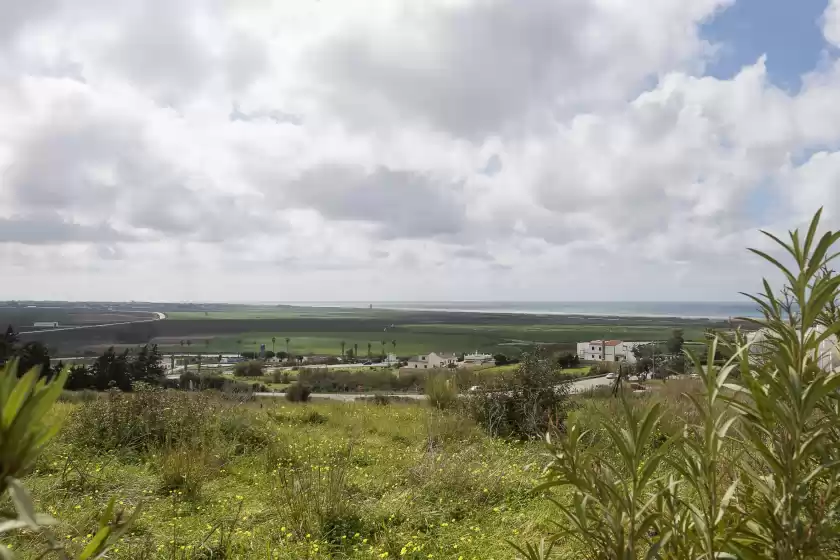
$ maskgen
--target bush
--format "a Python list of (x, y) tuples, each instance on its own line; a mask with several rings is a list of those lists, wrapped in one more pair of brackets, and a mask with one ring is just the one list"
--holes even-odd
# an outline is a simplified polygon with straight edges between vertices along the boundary
[(373, 400), (374, 404), (385, 406), (389, 405), (391, 401), (390, 397), (387, 395), (379, 393), (374, 395)]
[(425, 393), (431, 406), (440, 410), (452, 408), (458, 400), (458, 387), (455, 377), (446, 373), (441, 372), (439, 373), (433, 373), (428, 376), (426, 382)]
[(238, 363), (234, 368), (233, 374), (238, 377), (261, 377), (263, 373), (264, 362), (257, 360), (250, 360), (252, 361)]
[(272, 382), (278, 384), (286, 384), (290, 382), (290, 374), (286, 371), (274, 370), (271, 375)]
[(468, 414), (494, 436), (532, 439), (541, 437), (549, 431), (560, 426), (565, 416), (568, 387), (559, 371), (557, 363), (545, 349), (539, 348), (523, 355), (521, 364), (516, 370), (500, 375), (481, 390), (469, 396), (465, 405)]
[(298, 382), (291, 385), (286, 389), (285, 396), (288, 401), (293, 402), (308, 402), (312, 391), (309, 387)]
[[(790, 270), (773, 257), (754, 251), (779, 269), (788, 284), (778, 295), (765, 280), (765, 292), (753, 298), (764, 316), (755, 322), (765, 333), (760, 355), (754, 354), (739, 331), (729, 359), (721, 366), (714, 365), (721, 341), (715, 336), (708, 342), (705, 360), (686, 352), (690, 366), (702, 382), (701, 392), (673, 404), (674, 409), (686, 409), (682, 427), (663, 425), (666, 410), (662, 403), (622, 398), (618, 419), (601, 418), (597, 426), (604, 445), (590, 446), (592, 434), (574, 423), (551, 447), (553, 457), (542, 492), (566, 486), (562, 505), (558, 500), (557, 532), (549, 536), (548, 543), (571, 537), (595, 558), (651, 558), (650, 550), (663, 558), (758, 558), (795, 559), (838, 557), (837, 514), (840, 509), (840, 429), (840, 410), (837, 406), (840, 378), (836, 365), (837, 332), (840, 328), (840, 278), (827, 268), (827, 263), (838, 255), (832, 247), (840, 238), (840, 234), (828, 232), (818, 240), (819, 212), (804, 237), (791, 231), (789, 244), (773, 237), (796, 266)], [(538, 548), (530, 544), (518, 550), (529, 559), (547, 558)]]
[(203, 450), (190, 447), (180, 447), (178, 448), (164, 448), (159, 452), (160, 458), (158, 469), (161, 482), (160, 491), (164, 493), (179, 491), (188, 499), (196, 499), (209, 475), (206, 455)]
[(112, 391), (95, 400), (82, 403), (73, 413), (66, 429), (66, 437), (75, 444), (101, 451), (109, 451), (122, 449), (140, 451), (188, 442), (200, 441), (204, 433), (214, 425), (219, 413), (219, 405), (208, 397), (198, 394), (159, 390), (154, 392), (127, 394)]

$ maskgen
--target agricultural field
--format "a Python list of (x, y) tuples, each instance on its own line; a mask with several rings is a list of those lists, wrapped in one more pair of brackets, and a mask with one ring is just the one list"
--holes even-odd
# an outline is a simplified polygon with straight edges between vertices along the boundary
[[(372, 355), (377, 356), (383, 351), (395, 352), (402, 357), (431, 352), (467, 352), (476, 351), (514, 355), (536, 344), (549, 345), (560, 351), (574, 351), (576, 342), (604, 338), (638, 341), (667, 339), (674, 328), (683, 328), (687, 343), (702, 340), (705, 328), (729, 328), (727, 323), (696, 319), (570, 316), (363, 309), (319, 308), (280, 306), (206, 306), (199, 308), (162, 304), (156, 309), (166, 314), (166, 320), (25, 335), (24, 340), (40, 340), (53, 350), (55, 355), (70, 356), (97, 354), (112, 345), (120, 348), (149, 343), (158, 344), (163, 352), (189, 351), (207, 353), (254, 351), (264, 344), (267, 349), (286, 350), (285, 338), (289, 338), (289, 351), (296, 355), (339, 355), (344, 340), (346, 350), (358, 346), (360, 357), (367, 357), (370, 343)], [(26, 308), (0, 311), (0, 324), (7, 322), (20, 330), (35, 320), (57, 320), (64, 325), (66, 315), (73, 313), (77, 324), (87, 324), (104, 318), (106, 313), (148, 317), (134, 307), (114, 305), (77, 311), (55, 308), (50, 311)]]

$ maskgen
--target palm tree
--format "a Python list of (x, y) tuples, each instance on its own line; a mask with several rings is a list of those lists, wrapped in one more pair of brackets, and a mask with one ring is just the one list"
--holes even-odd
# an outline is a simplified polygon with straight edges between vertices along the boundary
[(272, 343), (272, 353), (275, 353), (275, 349), (276, 337), (273, 336), (271, 339)]
[(372, 358), (371, 357), (371, 352), (372, 344), (369, 342), (368, 341), (367, 348), (368, 346), (368, 351), (367, 356), (368, 354), (368, 359)]
[(285, 338), (286, 348), (286, 352), (288, 358), (289, 352), (289, 344), (291, 339), (288, 337)]
[(386, 342), (385, 340), (381, 340), (381, 354), (384, 358), (385, 354), (385, 348)]
[(354, 356), (357, 360), (358, 358), (358, 345), (356, 342), (354, 345)]
[(345, 349), (346, 343), (343, 339), (340, 343), (341, 347), (341, 354), (342, 360), (345, 356)]

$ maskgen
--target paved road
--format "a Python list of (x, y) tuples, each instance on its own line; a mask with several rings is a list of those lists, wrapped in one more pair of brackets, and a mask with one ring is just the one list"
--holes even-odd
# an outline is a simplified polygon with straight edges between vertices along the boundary
[[(603, 377), (594, 377), (575, 381), (570, 383), (570, 393), (579, 393), (602, 386), (609, 386), (613, 382)], [(376, 393), (314, 393), (310, 396), (315, 399), (319, 399), (332, 400), (346, 402), (352, 402), (359, 398), (371, 398)], [(427, 397), (422, 394), (396, 393), (390, 393), (385, 396), (396, 398), (405, 398), (413, 400), (423, 400)], [(286, 393), (280, 392), (258, 392), (253, 394), (258, 397), (267, 397), (284, 398)]]
[[(64, 331), (84, 329), (107, 327), (140, 323), (144, 323), (155, 322), (166, 318), (165, 314), (160, 312), (155, 312), (158, 317), (154, 319), (145, 319), (133, 321), (128, 321), (102, 324), (88, 325), (82, 325), (45, 329), (41, 329), (34, 331), (22, 331), (18, 333), (22, 335), (27, 334), (38, 334), (42, 333)], [(129, 311), (121, 311), (121, 313), (129, 313)]]

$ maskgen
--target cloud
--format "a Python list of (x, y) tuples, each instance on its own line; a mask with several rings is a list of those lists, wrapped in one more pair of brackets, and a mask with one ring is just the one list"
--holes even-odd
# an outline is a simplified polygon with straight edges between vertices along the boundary
[(418, 117), (455, 134), (476, 138), (501, 132), (539, 128), (543, 123), (612, 102), (621, 102), (647, 80), (675, 67), (700, 63), (707, 46), (699, 39), (695, 25), (729, 2), (714, 0), (686, 3), (655, 1), (634, 5), (631, 15), (618, 3), (604, 3), (576, 0), (569, 2), (547, 2), (540, 0), (479, 0), (460, 2), (430, 10), (406, 8), (394, 19), (346, 30), (314, 52), (315, 69), (327, 85), (330, 100), (337, 109), (367, 119), (380, 113), (383, 106), (406, 118)]
[[(730, 299), (756, 279), (743, 247), (761, 242), (758, 227), (782, 230), (802, 223), (821, 204), (829, 223), (840, 225), (837, 154), (840, 149), (840, 69), (832, 51), (797, 93), (777, 88), (768, 77), (763, 56), (726, 81), (704, 75), (705, 63), (717, 48), (702, 39), (700, 26), (732, 3), (727, 0), (625, 2), (513, 0), (365, 0), (362, 4), (328, 0), (310, 3), (127, 2), (40, 0), (11, 8), (0, 26), (0, 258), (12, 270), (8, 297), (264, 300), (383, 299)], [(837, 2), (832, 2), (822, 20), (826, 40), (837, 46)], [(61, 287), (42, 279), (45, 270), (61, 271)]]

